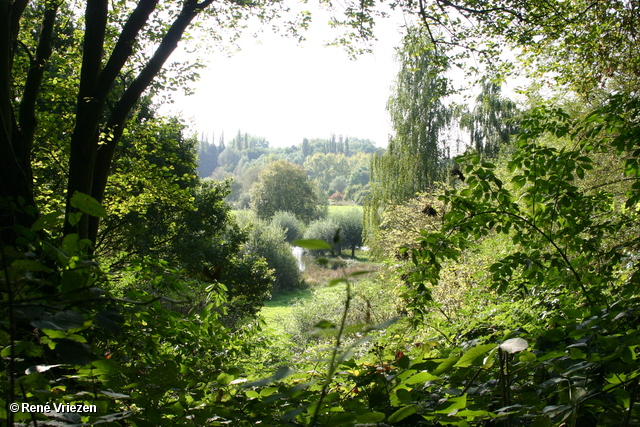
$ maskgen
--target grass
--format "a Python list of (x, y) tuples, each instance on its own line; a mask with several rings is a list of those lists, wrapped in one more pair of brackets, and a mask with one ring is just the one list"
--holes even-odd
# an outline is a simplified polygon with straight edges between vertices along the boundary
[(304, 300), (311, 299), (313, 296), (312, 290), (308, 288), (301, 288), (289, 292), (277, 294), (270, 300), (266, 302), (260, 313), (266, 323), (266, 330), (277, 336), (287, 335), (287, 332), (281, 328), (283, 321), (289, 314), (293, 301), (301, 299)]
[(305, 272), (306, 278), (306, 282), (313, 287), (320, 287), (326, 285), (332, 280), (344, 277), (346, 275), (347, 277), (353, 273), (366, 271), (371, 273), (358, 276), (358, 279), (369, 277), (376, 274), (379, 265), (368, 262), (362, 262), (356, 259), (339, 257), (327, 259), (329, 267), (322, 266), (315, 263), (308, 264)]
[(275, 295), (272, 299), (266, 302), (260, 313), (267, 325), (266, 330), (277, 336), (282, 336), (283, 338), (287, 335), (287, 331), (282, 328), (286, 318), (290, 315), (291, 308), (296, 301), (307, 301), (313, 299), (314, 292), (330, 292), (333, 290), (326, 285), (333, 279), (341, 278), (354, 272), (369, 271), (372, 273), (359, 276), (356, 280), (362, 278), (370, 277), (376, 274), (379, 266), (370, 262), (364, 262), (358, 259), (344, 258), (331, 258), (328, 262), (341, 262), (345, 264), (344, 268), (338, 268), (334, 269), (320, 266), (316, 263), (307, 266), (307, 269), (304, 274), (306, 287)]
[(357, 205), (329, 205), (328, 208), (329, 215), (333, 214), (331, 213), (336, 213), (351, 210), (358, 210), (362, 211), (364, 207)]

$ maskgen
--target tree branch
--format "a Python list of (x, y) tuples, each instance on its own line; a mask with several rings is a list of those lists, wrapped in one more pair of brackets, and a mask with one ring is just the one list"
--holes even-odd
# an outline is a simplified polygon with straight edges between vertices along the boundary
[(35, 55), (30, 57), (30, 66), (24, 88), (22, 99), (20, 103), (19, 114), (19, 123), (21, 132), (20, 157), (24, 163), (23, 168), (31, 175), (30, 157), (37, 123), (35, 114), (37, 97), (40, 90), (45, 69), (45, 65), (51, 55), (52, 48), (51, 48), (54, 26), (58, 8), (58, 3), (48, 3), (44, 12), (42, 27), (38, 44)]
[(87, 194), (91, 194), (93, 171), (98, 143), (98, 129), (99, 121), (95, 117), (100, 117), (101, 105), (92, 98), (100, 72), (101, 67), (108, 12), (108, 0), (88, 0), (85, 15), (85, 31), (83, 45), (83, 55), (79, 90), (77, 100), (76, 123), (71, 141), (69, 163), (69, 170), (64, 234), (78, 232), (81, 238), (86, 238), (88, 234), (88, 224), (87, 215), (83, 215), (77, 229), (68, 222), (69, 215), (75, 210), (71, 207), (70, 200), (77, 191)]
[(94, 96), (99, 102), (104, 103), (111, 88), (120, 71), (133, 52), (133, 48), (135, 41), (141, 30), (146, 24), (150, 15), (155, 9), (159, 0), (141, 0), (129, 17), (111, 54), (107, 63), (99, 76), (96, 86)]
[[(208, 0), (198, 3), (193, 0), (189, 0), (184, 3), (181, 13), (175, 20), (163, 38), (151, 59), (141, 71), (116, 104), (106, 125), (106, 132), (111, 134), (111, 138), (99, 147), (93, 175), (93, 185), (91, 196), (100, 202), (103, 200), (111, 163), (114, 153), (123, 131), (126, 120), (132, 108), (152, 82), (164, 65), (166, 61), (176, 48), (186, 29), (199, 12), (211, 4), (213, 0)], [(90, 217), (89, 239), (94, 240), (97, 236), (99, 217)]]

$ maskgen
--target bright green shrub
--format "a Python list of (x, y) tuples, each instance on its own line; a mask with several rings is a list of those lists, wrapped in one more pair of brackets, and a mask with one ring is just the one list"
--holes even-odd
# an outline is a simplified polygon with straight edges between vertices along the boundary
[[(323, 320), (329, 320), (335, 324), (339, 323), (344, 310), (345, 298), (344, 285), (335, 287), (314, 289), (312, 298), (298, 301), (294, 305), (290, 318), (286, 323), (286, 327), (294, 342), (303, 345), (314, 339), (321, 338), (321, 336), (313, 335), (314, 325)], [(386, 284), (376, 282), (372, 280), (360, 280), (351, 284), (353, 297), (351, 301), (347, 318), (347, 326), (354, 331), (360, 330), (357, 326), (370, 326), (378, 324), (397, 316), (396, 310), (398, 295), (388, 291)]]

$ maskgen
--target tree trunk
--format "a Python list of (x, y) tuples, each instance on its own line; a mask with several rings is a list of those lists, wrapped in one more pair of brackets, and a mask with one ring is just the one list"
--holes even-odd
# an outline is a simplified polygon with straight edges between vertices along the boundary
[[(103, 61), (109, 0), (90, 0), (86, 2), (82, 66), (80, 73), (80, 85), (77, 99), (75, 127), (71, 138), (64, 233), (78, 233), (81, 238), (96, 239), (100, 219), (83, 215), (79, 223), (71, 225), (69, 218), (77, 210), (69, 203), (76, 192), (86, 193), (102, 203), (114, 153), (131, 110), (162, 68), (182, 37), (187, 28), (199, 12), (210, 6), (213, 0), (184, 0), (181, 12), (166, 33), (153, 56), (115, 104), (113, 109), (107, 112), (106, 103), (114, 82), (131, 56), (141, 30), (158, 4), (160, 0), (139, 0), (126, 22), (115, 46), (103, 68)], [(36, 103), (44, 72), (44, 66), (49, 58), (55, 18), (58, 6), (56, 2), (48, 3), (42, 24), (42, 31), (21, 98), (18, 111), (14, 111), (13, 76), (12, 66), (17, 44), (20, 20), (29, 0), (0, 0), (0, 158), (2, 162), (0, 169), (0, 237), (3, 244), (11, 244), (19, 234), (19, 227), (30, 227), (38, 216), (34, 199), (31, 154), (36, 127)], [(108, 135), (102, 142), (99, 135)]]
[(13, 95), (12, 84), (12, 77), (13, 57), (15, 53), (19, 20), (27, 4), (27, 0), (14, 1), (0, 0), (0, 157), (2, 164), (0, 171), (0, 245), (13, 245), (21, 227), (29, 227), (37, 217), (33, 195), (30, 159), (30, 147), (23, 147), (21, 135), (12, 106)]

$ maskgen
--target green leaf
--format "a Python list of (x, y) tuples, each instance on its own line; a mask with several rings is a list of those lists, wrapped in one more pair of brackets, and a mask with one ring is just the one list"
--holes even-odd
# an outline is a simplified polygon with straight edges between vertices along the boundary
[(387, 421), (392, 424), (400, 421), (411, 415), (412, 415), (418, 411), (415, 405), (409, 405), (398, 410), (393, 413), (389, 417)]
[(457, 362), (461, 359), (458, 357), (452, 357), (450, 358), (444, 359), (437, 367), (436, 369), (431, 372), (431, 374), (438, 376), (450, 370), (452, 367), (456, 366)]
[(103, 390), (100, 390), (100, 393), (113, 398), (115, 399), (119, 399), (130, 398), (131, 396), (125, 394), (112, 392)]
[(112, 375), (120, 372), (121, 367), (116, 361), (109, 359), (100, 359), (92, 362), (92, 365), (103, 373)]
[(12, 262), (11, 267), (18, 271), (27, 273), (28, 272), (52, 272), (53, 270), (39, 262), (34, 260), (24, 259), (20, 259)]
[(364, 275), (375, 272), (375, 270), (364, 270), (360, 271), (356, 271), (349, 274), (347, 275), (350, 277), (355, 277), (359, 276)]
[(82, 212), (71, 212), (73, 213), (69, 213), (68, 220), (71, 225), (74, 226), (79, 223), (83, 214)]
[(74, 233), (64, 236), (62, 244), (62, 249), (69, 254), (73, 254), (77, 252), (79, 239), (79, 235)]
[(378, 423), (384, 421), (385, 417), (385, 414), (380, 412), (370, 412), (359, 415), (355, 421), (359, 424), (367, 424)]
[(246, 396), (251, 399), (256, 399), (260, 398), (260, 394), (257, 392), (253, 390), (247, 390), (245, 393)]
[(289, 421), (296, 417), (308, 409), (304, 406), (290, 410), (283, 414), (281, 418), (285, 421)]
[(39, 231), (45, 229), (52, 229), (59, 225), (60, 225), (60, 219), (64, 213), (58, 212), (52, 212), (41, 217), (36, 220), (31, 227), (31, 231)]
[(411, 365), (411, 361), (409, 357), (405, 355), (403, 355), (397, 362), (399, 367), (403, 369), (408, 369)]
[(428, 381), (433, 381), (439, 378), (439, 377), (432, 374), (428, 372), (420, 372), (404, 381), (404, 384), (410, 385), (424, 383)]
[(458, 361), (455, 365), (457, 367), (467, 367), (473, 364), (473, 362), (481, 356), (493, 349), (497, 346), (494, 344), (487, 344), (474, 347), (467, 351)]
[(86, 194), (76, 191), (72, 197), (70, 201), (71, 205), (76, 208), (85, 213), (97, 217), (106, 217), (107, 213), (103, 206), (94, 198)]
[(109, 331), (113, 333), (117, 333), (121, 330), (120, 325), (124, 323), (125, 319), (119, 312), (114, 309), (107, 309), (97, 313), (94, 320), (96, 324), (104, 329)]
[(396, 395), (399, 401), (403, 403), (409, 403), (412, 401), (412, 397), (410, 392), (407, 389), (401, 388), (397, 390), (396, 391)]
[(334, 279), (329, 282), (328, 286), (331, 287), (335, 286), (341, 283), (348, 283), (348, 281), (344, 278), (336, 278), (338, 279)]
[(218, 375), (218, 376), (216, 380), (219, 384), (224, 385), (229, 385), (234, 378), (235, 380), (235, 376), (224, 372), (223, 372)]
[(262, 397), (266, 397), (270, 396), (275, 393), (278, 389), (275, 387), (266, 387), (260, 391), (260, 396)]
[(318, 239), (305, 239), (303, 240), (297, 240), (293, 241), (293, 245), (309, 250), (331, 250), (331, 246), (326, 241)]
[(85, 277), (77, 271), (71, 270), (64, 270), (61, 281), (61, 290), (65, 293), (74, 291), (81, 287), (85, 284)]
[(448, 414), (456, 410), (462, 409), (466, 407), (467, 398), (466, 394), (462, 395), (463, 396), (455, 397), (451, 398), (439, 405), (435, 412), (437, 413)]
[(260, 387), (280, 380), (292, 374), (294, 370), (286, 366), (282, 366), (272, 376), (252, 382), (243, 384), (242, 386), (243, 388)]

